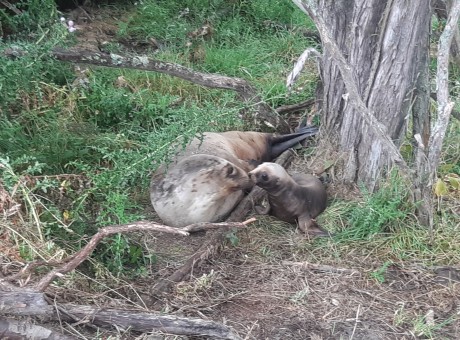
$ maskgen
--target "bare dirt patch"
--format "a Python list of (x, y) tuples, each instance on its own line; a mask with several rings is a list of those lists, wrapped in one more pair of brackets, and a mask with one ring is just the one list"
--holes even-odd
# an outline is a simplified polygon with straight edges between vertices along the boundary
[[(329, 257), (328, 248), (334, 247), (334, 242), (326, 242), (322, 251), (310, 252), (311, 243), (289, 226), (264, 217), (257, 225), (239, 233), (239, 242), (237, 246), (227, 245), (221, 254), (194, 273), (187, 282), (180, 283), (164, 302), (168, 309), (189, 316), (209, 318), (216, 321), (223, 321), (232, 326), (243, 338), (254, 339), (335, 339), (343, 338), (366, 339), (410, 339), (426, 335), (426, 314), (433, 312), (435, 324), (444, 324), (436, 334), (436, 338), (456, 339), (460, 334), (460, 326), (455, 316), (458, 312), (460, 284), (452, 275), (442, 281), (436, 273), (413, 265), (391, 266), (379, 279), (371, 277), (381, 264), (378, 258), (361, 254), (353, 254), (354, 250), (344, 259)], [(338, 273), (331, 270), (319, 270), (305, 269), (299, 263), (306, 262), (340, 268), (352, 269), (352, 272)]]

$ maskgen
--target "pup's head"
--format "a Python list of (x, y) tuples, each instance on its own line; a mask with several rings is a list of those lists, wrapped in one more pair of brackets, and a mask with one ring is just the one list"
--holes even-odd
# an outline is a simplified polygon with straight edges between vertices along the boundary
[(275, 189), (279, 186), (283, 178), (289, 177), (289, 176), (285, 169), (281, 165), (274, 163), (266, 162), (261, 164), (255, 169), (248, 173), (250, 179), (258, 186), (268, 191)]

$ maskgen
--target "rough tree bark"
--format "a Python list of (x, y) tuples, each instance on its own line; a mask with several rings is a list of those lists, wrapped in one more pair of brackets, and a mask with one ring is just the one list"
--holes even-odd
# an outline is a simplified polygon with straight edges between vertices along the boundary
[[(348, 0), (341, 1), (325, 0), (314, 0), (306, 1), (292, 0), (302, 9), (311, 15), (316, 24), (325, 23), (329, 32), (349, 66), (361, 100), (380, 124), (382, 124), (395, 146), (399, 147), (407, 127), (407, 117), (411, 114), (417, 94), (418, 107), (426, 107), (429, 99), (426, 89), (418, 90), (418, 81), (427, 65), (425, 58), (428, 45), (431, 11), (429, 0)], [(344, 180), (364, 183), (370, 190), (374, 190), (382, 172), (388, 169), (395, 161), (394, 156), (388, 149), (385, 142), (359, 110), (356, 105), (349, 105), (347, 100), (350, 90), (343, 81), (343, 73), (339, 69), (331, 49), (324, 46), (321, 73), (323, 87), (322, 98), (318, 98), (322, 115), (322, 124), (326, 132), (337, 136), (337, 141), (341, 150), (349, 153), (344, 176)], [(417, 129), (426, 127), (427, 114), (420, 112), (420, 124)], [(328, 38), (320, 31), (322, 39)]]
[[(338, 146), (349, 154), (343, 179), (364, 182), (371, 191), (375, 188), (382, 173), (395, 163), (413, 183), (412, 188), (415, 200), (420, 203), (417, 212), (418, 219), (424, 226), (433, 227), (433, 198), (432, 189), (440, 159), (441, 149), (454, 103), (449, 100), (448, 71), (452, 42), (458, 34), (458, 21), (460, 14), (460, 0), (447, 1), (446, 11), (447, 23), (439, 40), (436, 79), (437, 115), (435, 123), (430, 123), (429, 104), (431, 94), (429, 75), (430, 20), (432, 12), (430, 0), (388, 0), (381, 2), (374, 0), (351, 0), (340, 2), (328, 0), (292, 0), (295, 4), (313, 19), (321, 35), (323, 48), (322, 67), (323, 86), (320, 101), (323, 112), (322, 119), (326, 132), (338, 135)], [(409, 138), (413, 144), (413, 169), (409, 168), (398, 149), (407, 131), (409, 117), (413, 126)]]

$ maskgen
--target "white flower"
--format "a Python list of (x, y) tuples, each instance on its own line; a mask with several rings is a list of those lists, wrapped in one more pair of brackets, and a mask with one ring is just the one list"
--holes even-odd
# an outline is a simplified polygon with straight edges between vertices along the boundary
[(64, 17), (60, 17), (60, 21), (63, 22), (65, 22), (66, 19)]
[(74, 27), (69, 27), (68, 29), (69, 33), (70, 31), (71, 33), (76, 31), (77, 29)]
[(70, 27), (74, 27), (74, 22), (71, 20), (68, 21), (68, 26)]

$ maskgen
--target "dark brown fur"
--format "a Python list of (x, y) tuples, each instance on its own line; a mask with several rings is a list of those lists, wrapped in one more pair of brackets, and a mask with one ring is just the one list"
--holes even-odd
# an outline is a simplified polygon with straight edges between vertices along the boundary
[(315, 235), (329, 235), (326, 231), (319, 227), (314, 219), (325, 210), (327, 198), (326, 191), (321, 181), (312, 175), (300, 174), (289, 175), (283, 167), (275, 163), (263, 163), (249, 173), (249, 177), (259, 186), (267, 191), (269, 207), (265, 212), (270, 214), (281, 220), (291, 223), (297, 222), (300, 230), (307, 233)]

